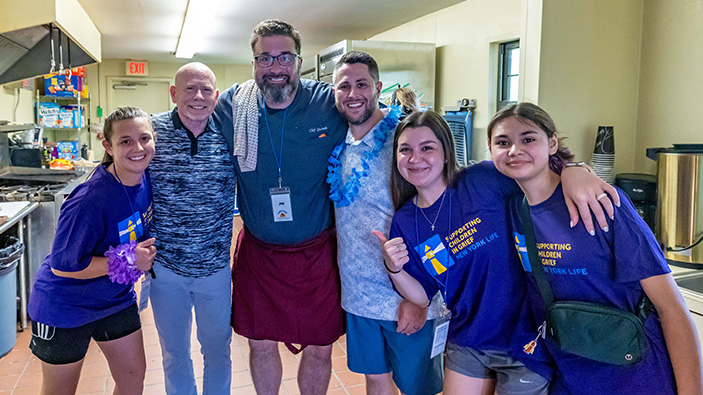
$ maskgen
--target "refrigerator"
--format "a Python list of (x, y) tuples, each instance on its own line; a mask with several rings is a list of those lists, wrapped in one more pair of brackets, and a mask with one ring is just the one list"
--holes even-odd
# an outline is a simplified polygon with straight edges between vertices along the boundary
[(389, 105), (393, 92), (399, 87), (408, 87), (415, 90), (423, 106), (429, 109), (433, 109), (435, 96), (435, 63), (436, 49), (433, 43), (420, 43), (354, 40), (343, 40), (319, 52), (319, 61), (318, 70), (319, 80), (332, 83), (334, 66), (343, 54), (353, 50), (362, 51), (371, 55), (379, 65), (380, 77), (383, 86), (380, 100)]

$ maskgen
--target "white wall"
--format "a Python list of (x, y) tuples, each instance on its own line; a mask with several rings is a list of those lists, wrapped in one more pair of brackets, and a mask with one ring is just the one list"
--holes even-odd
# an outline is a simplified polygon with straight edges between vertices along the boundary
[(520, 38), (521, 0), (469, 0), (422, 17), (372, 37), (371, 40), (428, 42), (437, 44), (437, 59), (435, 97), (435, 108), (440, 111), (442, 106), (456, 106), (458, 100), (465, 98), (477, 98), (477, 107), (472, 140), (472, 157), (476, 159), (486, 158), (486, 126), (495, 112), (496, 93), (495, 88), (497, 64), (497, 43)]
[[(33, 92), (28, 90), (20, 89), (21, 90), (4, 88), (0, 88), (0, 120), (7, 120), (22, 123), (34, 123), (33, 101)], [(19, 98), (19, 105), (17, 102)], [(16, 110), (14, 109), (17, 104)]]

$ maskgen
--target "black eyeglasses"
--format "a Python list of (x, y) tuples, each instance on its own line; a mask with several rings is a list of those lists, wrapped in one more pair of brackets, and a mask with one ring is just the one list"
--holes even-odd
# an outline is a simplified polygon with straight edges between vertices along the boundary
[(259, 55), (254, 57), (258, 66), (265, 68), (272, 67), (274, 60), (278, 60), (279, 65), (284, 66), (289, 66), (293, 64), (296, 59), (300, 55), (290, 53), (284, 53), (277, 56), (265, 55)]

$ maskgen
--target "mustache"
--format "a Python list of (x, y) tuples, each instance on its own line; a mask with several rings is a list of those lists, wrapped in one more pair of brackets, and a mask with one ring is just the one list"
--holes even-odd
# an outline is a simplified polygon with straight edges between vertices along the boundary
[(263, 79), (272, 78), (286, 77), (284, 78), (289, 79), (290, 79), (290, 76), (288, 74), (284, 73), (267, 73), (262, 76)]

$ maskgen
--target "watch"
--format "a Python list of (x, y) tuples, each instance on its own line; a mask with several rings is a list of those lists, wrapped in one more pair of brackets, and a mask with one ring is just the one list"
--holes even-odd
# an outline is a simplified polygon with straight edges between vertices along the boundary
[(582, 161), (580, 162), (568, 162), (564, 164), (564, 168), (573, 167), (580, 167), (585, 169), (591, 173), (594, 174), (594, 172), (592, 168), (586, 163)]

